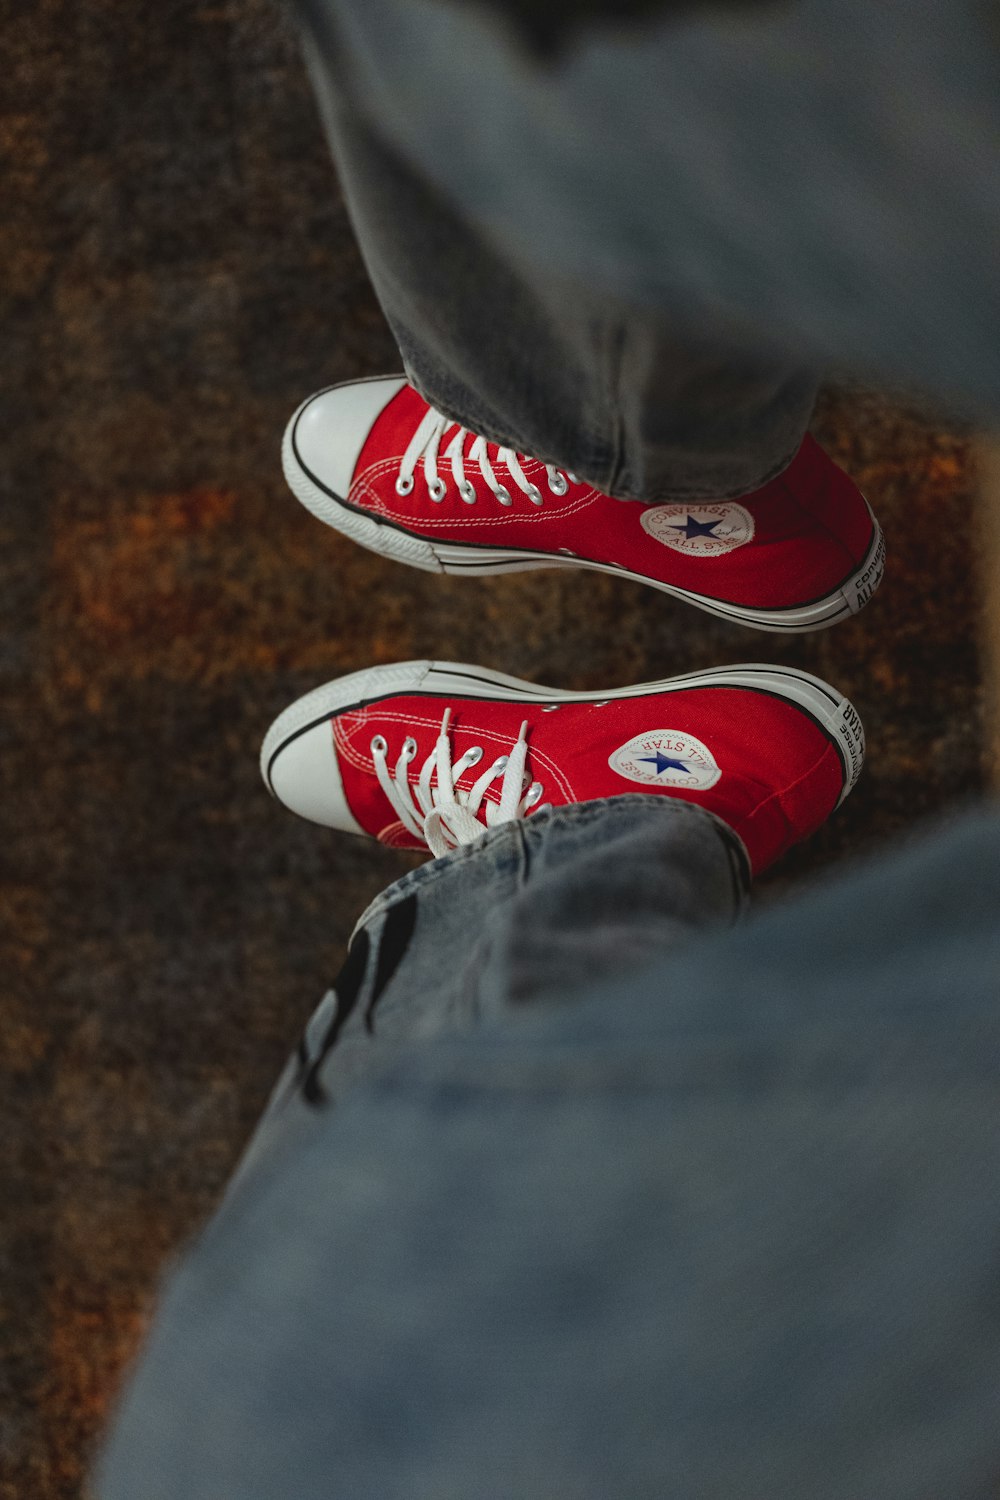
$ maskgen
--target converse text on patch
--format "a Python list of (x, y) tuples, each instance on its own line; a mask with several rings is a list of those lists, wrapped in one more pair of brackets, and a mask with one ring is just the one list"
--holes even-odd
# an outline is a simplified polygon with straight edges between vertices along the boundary
[(689, 556), (708, 559), (722, 556), (750, 542), (755, 534), (754, 518), (748, 510), (733, 501), (688, 504), (672, 504), (650, 507), (641, 513), (641, 526), (651, 538), (675, 551)]
[(684, 732), (670, 729), (648, 730), (635, 736), (612, 753), (608, 762), (611, 769), (624, 778), (641, 784), (694, 791), (704, 791), (715, 785), (722, 773), (711, 751), (702, 741)]

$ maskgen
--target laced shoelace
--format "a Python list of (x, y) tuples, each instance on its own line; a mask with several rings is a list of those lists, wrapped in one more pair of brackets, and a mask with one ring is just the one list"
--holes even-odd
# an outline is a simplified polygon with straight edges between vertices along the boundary
[[(373, 737), (370, 747), (379, 784), (408, 832), (425, 842), (433, 854), (438, 857), (463, 844), (474, 842), (487, 828), (526, 816), (540, 802), (543, 788), (526, 774), (527, 722), (522, 723), (519, 735), (509, 755), (499, 756), (467, 791), (454, 785), (463, 773), (479, 763), (485, 754), (480, 746), (471, 747), (453, 764), (448, 731), (451, 709), (445, 711), (434, 750), (424, 763), (416, 787), (411, 789), (407, 770), (417, 754), (417, 742), (411, 737), (406, 738), (393, 773), (388, 769), (388, 745), (382, 734)], [(483, 799), (488, 788), (502, 775), (500, 802)]]
[[(439, 447), (444, 434), (454, 425), (457, 429), (444, 454), (444, 459), (450, 462), (451, 473), (462, 500), (469, 505), (475, 504), (477, 499), (475, 487), (466, 476), (465, 461), (478, 463), (481, 475), (498, 502), (507, 508), (515, 503), (509, 490), (497, 477), (485, 438), (477, 436), (430, 407), (416, 428), (403, 457), (395, 487), (398, 494), (407, 495), (414, 489), (416, 464), (423, 458), (425, 478), (431, 500), (440, 503), (447, 491), (447, 484), (438, 471)], [(516, 486), (537, 506), (545, 504), (542, 492), (524, 473), (518, 454), (510, 448), (497, 447), (497, 463), (504, 465)], [(571, 472), (564, 473), (547, 463), (545, 467), (549, 490), (556, 496), (566, 495), (570, 482), (579, 482)], [(465, 441), (473, 436), (472, 446), (465, 453)]]

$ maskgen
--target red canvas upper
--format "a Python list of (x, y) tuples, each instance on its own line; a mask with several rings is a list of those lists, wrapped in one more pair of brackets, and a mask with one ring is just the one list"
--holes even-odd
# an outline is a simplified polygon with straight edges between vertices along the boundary
[[(417, 463), (411, 493), (399, 496), (395, 483), (406, 448), (428, 405), (409, 385), (400, 390), (376, 419), (360, 453), (347, 501), (351, 505), (432, 541), (472, 547), (504, 547), (550, 554), (571, 553), (594, 562), (615, 565), (686, 590), (751, 608), (778, 609), (809, 603), (833, 591), (860, 564), (873, 538), (873, 520), (857, 487), (808, 435), (786, 471), (757, 490), (729, 504), (751, 518), (753, 538), (729, 550), (713, 545), (711, 501), (659, 505), (615, 500), (584, 484), (571, 482), (564, 496), (550, 493), (544, 463), (522, 457), (525, 476), (539, 488), (545, 502), (537, 507), (509, 477), (492, 444), (488, 451), (499, 479), (511, 494), (512, 506), (503, 507), (483, 479), (477, 461), (465, 459), (465, 475), (475, 486), (478, 503), (469, 506), (459, 495), (443, 452), (456, 429), (449, 429), (440, 445), (437, 469), (447, 488), (440, 502), (430, 499), (422, 461)], [(656, 539), (679, 536), (706, 555), (696, 555)], [(719, 529), (734, 534), (732, 513)], [(474, 441), (470, 434), (463, 447), (466, 454)]]
[[(527, 720), (528, 775), (541, 784), (541, 803), (559, 805), (630, 793), (680, 796), (715, 813), (744, 840), (755, 873), (818, 827), (835, 807), (845, 784), (841, 760), (828, 735), (804, 712), (780, 697), (741, 687), (701, 687), (595, 704), (565, 703), (547, 712), (543, 704), (415, 695), (394, 696), (335, 716), (331, 730), (349, 808), (361, 827), (388, 845), (409, 848), (425, 847), (405, 830), (374, 772), (371, 743), (376, 735), (386, 740), (388, 765), (394, 770), (407, 736), (418, 744), (406, 778), (415, 789), (425, 760), (433, 754), (445, 708), (451, 709), (449, 729), (453, 763), (474, 745), (484, 749), (484, 761), (458, 778), (456, 786), (467, 791), (491, 759), (511, 752), (523, 721)], [(698, 790), (690, 781), (714, 778), (714, 784)], [(485, 795), (499, 802), (498, 782)], [(611, 768), (611, 757), (633, 774)]]

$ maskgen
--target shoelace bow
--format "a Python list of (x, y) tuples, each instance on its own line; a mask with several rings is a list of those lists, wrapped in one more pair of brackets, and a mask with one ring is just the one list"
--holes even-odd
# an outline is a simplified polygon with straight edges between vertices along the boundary
[[(471, 505), (477, 502), (475, 487), (466, 477), (465, 460), (477, 462), (483, 479), (501, 505), (512, 506), (513, 500), (510, 491), (497, 477), (489, 455), (486, 438), (475, 436), (467, 455), (464, 450), (466, 438), (473, 436), (469, 431), (430, 407), (416, 428), (404, 455), (395, 486), (400, 495), (409, 494), (414, 487), (414, 469), (422, 457), (430, 499), (440, 503), (447, 490), (447, 483), (438, 473), (439, 444), (446, 431), (455, 425), (457, 429), (443, 456), (450, 461), (451, 473), (462, 500)], [(497, 446), (497, 461), (505, 466), (516, 485), (537, 507), (545, 503), (541, 491), (526, 476), (517, 453), (509, 448)], [(545, 464), (549, 490), (558, 497), (567, 493), (570, 480), (577, 483), (576, 476), (562, 473), (552, 465)]]
[[(471, 747), (453, 765), (448, 733), (451, 710), (446, 709), (433, 753), (425, 760), (415, 789), (409, 785), (408, 768), (418, 752), (415, 739), (407, 737), (392, 774), (387, 761), (388, 745), (383, 735), (375, 735), (370, 746), (379, 784), (408, 832), (425, 842), (436, 857), (460, 845), (472, 843), (481, 836), (486, 828), (523, 817), (539, 803), (544, 788), (525, 774), (527, 721), (522, 723), (519, 735), (509, 755), (500, 756), (478, 779), (468, 791), (455, 788), (459, 777), (483, 758), (482, 747)], [(500, 803), (483, 799), (488, 788), (502, 774)], [(436, 784), (431, 785), (436, 771)]]

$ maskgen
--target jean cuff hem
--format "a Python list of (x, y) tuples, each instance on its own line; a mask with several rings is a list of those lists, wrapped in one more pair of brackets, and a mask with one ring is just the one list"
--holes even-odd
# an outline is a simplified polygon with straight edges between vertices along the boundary
[(351, 938), (391, 906), (430, 883), (448, 876), (459, 866), (492, 854), (498, 845), (510, 840), (540, 836), (555, 823), (579, 824), (613, 818), (618, 813), (630, 816), (641, 803), (653, 815), (669, 820), (694, 818), (708, 821), (727, 849), (741, 900), (746, 898), (751, 882), (751, 867), (748, 853), (743, 842), (730, 826), (710, 810), (678, 798), (654, 794), (627, 793), (619, 795), (563, 805), (488, 829), (473, 843), (464, 845), (407, 872), (375, 897), (357, 920)]

